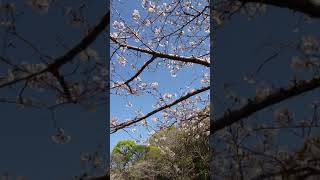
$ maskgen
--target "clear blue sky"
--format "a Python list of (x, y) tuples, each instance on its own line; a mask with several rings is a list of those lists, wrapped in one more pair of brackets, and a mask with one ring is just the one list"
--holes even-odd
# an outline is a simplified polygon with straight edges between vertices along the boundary
[[(187, 87), (194, 77), (200, 76), (199, 77), (196, 82), (192, 84), (190, 88), (197, 88), (201, 87), (200, 81), (203, 73), (205, 71), (209, 73), (209, 69), (203, 70), (205, 69), (201, 67), (196, 65), (191, 68), (184, 69), (178, 72), (176, 78), (171, 78), (170, 71), (166, 68), (159, 68), (154, 72), (146, 71), (140, 75), (143, 81), (151, 83), (152, 82), (159, 82), (159, 89), (161, 93), (167, 92), (172, 94), (177, 93), (179, 98), (179, 88), (185, 89)], [(121, 122), (128, 118), (132, 118), (136, 116), (133, 113), (131, 108), (126, 107), (127, 101), (130, 101), (135, 107), (139, 107), (145, 114), (153, 110), (152, 105), (156, 102), (150, 95), (140, 96), (132, 96), (127, 99), (122, 97), (111, 95), (111, 117), (117, 117)], [(139, 10), (142, 17), (143, 17), (144, 11), (141, 7), (141, 0), (124, 0), (126, 1), (121, 1), (122, 3), (115, 1), (114, 7), (120, 12), (123, 19), (128, 22), (134, 23), (131, 16), (134, 9)], [(125, 139), (131, 139), (131, 137), (124, 131), (121, 130), (111, 135), (110, 140), (110, 151), (118, 141)], [(136, 138), (141, 134), (144, 140), (148, 137), (148, 131), (144, 128), (134, 127), (138, 130), (134, 133), (130, 131), (132, 128), (127, 129), (129, 133)], [(144, 61), (148, 60), (151, 57), (143, 55), (139, 60)], [(160, 112), (151, 117), (161, 117), (161, 112)], [(183, 54), (186, 56), (190, 56), (192, 54)], [(206, 95), (210, 92), (200, 94), (202, 95)], [(115, 20), (111, 17), (111, 23)], [(111, 32), (115, 31), (111, 27)], [(128, 64), (130, 63), (130, 59), (128, 58)], [(149, 117), (147, 122), (151, 122)], [(157, 58), (157, 62), (161, 61)], [(152, 68), (156, 65), (151, 65)], [(121, 73), (125, 75), (125, 72)]]

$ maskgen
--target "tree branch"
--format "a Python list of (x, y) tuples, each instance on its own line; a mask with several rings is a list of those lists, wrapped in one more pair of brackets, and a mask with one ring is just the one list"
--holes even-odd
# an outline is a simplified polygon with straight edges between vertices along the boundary
[(167, 108), (169, 108), (179, 103), (180, 102), (185, 100), (197, 94), (201, 93), (210, 89), (210, 88), (211, 87), (207, 86), (194, 91), (189, 93), (184, 96), (183, 96), (169, 104), (166, 105), (154, 110), (143, 116), (139, 118), (136, 118), (136, 119), (121, 123), (115, 126), (111, 127), (110, 135), (116, 132), (120, 129), (122, 129), (131, 125), (139, 122), (153, 115), (154, 114)]
[[(303, 167), (301, 168), (295, 168), (289, 169), (285, 171), (281, 171), (273, 173), (268, 173), (260, 175), (256, 177), (252, 178), (252, 180), (257, 180), (270, 179), (268, 178), (279, 176), (286, 175), (290, 177), (290, 176), (298, 174), (304, 172), (306, 172), (308, 176), (318, 175), (320, 174), (320, 170), (317, 169), (312, 167)], [(301, 178), (304, 179), (306, 178)]]
[[(110, 177), (108, 173), (107, 175), (106, 175), (99, 177), (90, 178), (89, 180), (110, 180)], [(109, 168), (109, 167), (108, 166), (108, 168)]]
[(150, 49), (141, 48), (133, 46), (126, 44), (122, 44), (115, 39), (117, 38), (111, 37), (110, 37), (112, 41), (122, 47), (126, 47), (125, 48), (141, 52), (149, 54), (159, 58), (164, 58), (178, 61), (187, 63), (191, 63), (203, 65), (203, 66), (210, 67), (210, 63), (200, 58), (194, 57), (189, 57), (179, 56), (171, 54), (166, 54), (161, 52), (149, 50)]
[(60, 84), (62, 88), (67, 99), (71, 102), (73, 101), (71, 94), (71, 93), (67, 84), (63, 76), (60, 75), (62, 74), (60, 74), (58, 69), (54, 69), (52, 70), (51, 71), (51, 72), (56, 78)]
[(310, 16), (311, 17), (315, 17), (319, 18), (320, 16), (320, 6), (312, 3), (310, 0), (237, 0), (244, 3), (252, 2), (255, 3), (262, 3), (268, 5), (270, 5), (282, 8), (286, 8), (303, 13)]
[(320, 78), (314, 78), (310, 80), (305, 80), (301, 81), (292, 87), (289, 87), (285, 89), (281, 88), (280, 89), (280, 90), (276, 92), (271, 94), (265, 98), (261, 100), (260, 101), (256, 100), (250, 102), (246, 105), (239, 109), (234, 110), (227, 113), (222, 117), (212, 122), (210, 129), (211, 134), (213, 134), (218, 131), (239, 121), (244, 118), (248, 117), (256, 112), (261, 110), (290, 98), (301, 94), (315, 89), (319, 87), (320, 85)]
[(34, 77), (41, 74), (57, 69), (63, 65), (73, 60), (74, 57), (78, 55), (81, 51), (85, 50), (89, 45), (95, 41), (99, 34), (103, 32), (105, 28), (109, 25), (110, 21), (110, 11), (108, 11), (103, 17), (101, 20), (93, 29), (88, 35), (81, 40), (81, 42), (76, 45), (70, 50), (65, 54), (55, 59), (53, 63), (50, 64), (43, 70), (29, 75), (0, 85), (0, 88), (14, 84)]
[(124, 85), (128, 86), (130, 93), (133, 94), (133, 92), (129, 84), (132, 81), (141, 74), (146, 67), (156, 59), (155, 55), (154, 57), (153, 55), (150, 60), (146, 61), (142, 67), (130, 78), (123, 83), (120, 84), (111, 88), (112, 89), (117, 88), (123, 85)]

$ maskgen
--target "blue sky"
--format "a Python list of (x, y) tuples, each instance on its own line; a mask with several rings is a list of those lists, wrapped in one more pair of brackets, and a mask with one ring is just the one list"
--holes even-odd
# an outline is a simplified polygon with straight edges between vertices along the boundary
[[(164, 69), (160, 71), (154, 72), (145, 72), (142, 78), (149, 82), (157, 81), (164, 91), (168, 92), (173, 93), (177, 91), (177, 87), (182, 87), (182, 88), (186, 86), (186, 81), (190, 81), (190, 77), (193, 77), (193, 75), (198, 75), (202, 71), (198, 68), (194, 68), (179, 72), (176, 78), (171, 78), (169, 70)], [(132, 118), (133, 116), (129, 108), (124, 106), (128, 103), (125, 98), (115, 96), (111, 96), (111, 110), (110, 108), (111, 117), (114, 116), (118, 117), (120, 119)], [(145, 113), (149, 112), (153, 109), (151, 105), (155, 102), (152, 97), (147, 95), (140, 97), (131, 97), (129, 100), (132, 102), (133, 106), (137, 106), (141, 107), (142, 111)], [(110, 149), (120, 140), (127, 139), (132, 139), (129, 135), (123, 131), (119, 131), (111, 135), (110, 140)], [(145, 138), (149, 133), (143, 128), (137, 128), (137, 130), (141, 129), (143, 131), (139, 131)], [(135, 133), (133, 135), (135, 136), (139, 133)]]
[[(140, 76), (143, 81), (150, 83), (155, 82), (159, 82), (159, 89), (162, 94), (167, 92), (172, 94), (177, 93), (179, 98), (179, 88), (187, 89), (186, 88), (194, 77), (198, 79), (192, 84), (190, 88), (198, 88), (202, 86), (200, 82), (202, 76), (204, 71), (209, 72), (208, 67), (206, 70), (198, 65), (183, 69), (178, 72), (176, 77), (174, 78), (171, 77), (170, 72), (167, 68), (160, 68), (155, 71), (148, 71), (143, 72)], [(127, 118), (133, 118), (134, 115), (131, 108), (125, 107), (129, 100), (135, 107), (139, 107), (143, 113), (147, 113), (153, 110), (152, 106), (155, 102), (154, 98), (150, 95), (136, 96), (132, 96), (128, 98), (118, 97), (120, 96), (111, 95), (111, 110), (110, 108), (111, 117), (117, 117), (121, 122)], [(142, 17), (143, 17), (144, 11), (141, 7), (141, 0), (128, 0), (126, 1), (122, 1), (119, 3), (115, 2), (114, 7), (120, 12), (123, 19), (128, 22), (132, 23), (132, 18), (131, 16), (134, 9), (139, 10)], [(118, 141), (125, 139), (133, 139), (125, 131), (121, 130), (110, 136), (110, 151)], [(134, 127), (138, 130), (134, 133), (130, 131), (132, 128), (128, 129), (132, 136), (137, 137), (141, 134), (144, 139), (148, 137), (148, 132), (146, 128)], [(150, 58), (150, 56), (143, 55), (138, 59), (144, 62)], [(156, 117), (160, 118), (162, 112), (160, 112), (151, 117)], [(123, 74), (125, 74), (128, 68), (124, 68)], [(113, 16), (111, 18), (111, 23), (115, 20)], [(192, 55), (187, 53), (183, 56), (190, 56)], [(208, 92), (200, 94), (203, 95), (208, 95)], [(155, 67), (155, 63), (149, 67)], [(150, 123), (150, 117), (146, 120)], [(115, 31), (111, 27), (111, 32)], [(155, 61), (160, 62), (160, 58)], [(130, 61), (128, 57), (128, 65)], [(131, 58), (134, 56), (130, 56)]]

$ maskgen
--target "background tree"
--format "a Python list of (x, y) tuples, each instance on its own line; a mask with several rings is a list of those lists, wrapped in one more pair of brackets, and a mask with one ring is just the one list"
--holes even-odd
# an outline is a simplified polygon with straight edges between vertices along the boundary
[[(147, 150), (146, 146), (142, 145), (137, 145), (135, 141), (131, 140), (126, 140), (122, 141), (119, 141), (115, 147), (113, 148), (112, 153), (113, 161), (116, 167), (114, 168), (119, 169), (120, 172), (124, 170), (133, 164), (137, 161), (143, 158), (147, 152)], [(112, 163), (111, 166), (113, 165)]]

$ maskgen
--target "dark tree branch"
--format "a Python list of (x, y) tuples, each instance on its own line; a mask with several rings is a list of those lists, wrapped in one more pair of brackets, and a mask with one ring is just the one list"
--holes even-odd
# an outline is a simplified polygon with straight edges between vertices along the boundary
[(110, 21), (110, 11), (108, 11), (102, 18), (101, 20), (93, 29), (85, 38), (83, 38), (81, 42), (75, 46), (64, 55), (56, 59), (55, 62), (50, 66), (55, 66), (59, 67), (69, 62), (82, 51), (86, 49), (89, 45), (93, 43), (96, 39), (106, 28), (109, 25)]
[(312, 3), (310, 0), (237, 0), (244, 3), (252, 2), (255, 3), (262, 3), (268, 5), (270, 5), (282, 8), (286, 8), (299, 12), (303, 13), (310, 16), (311, 17), (315, 17), (319, 18), (320, 16), (320, 6)]
[(73, 101), (70, 91), (66, 82), (63, 76), (60, 75), (62, 74), (60, 74), (58, 69), (54, 69), (52, 70), (51, 71), (51, 72), (56, 78), (60, 84), (67, 99), (71, 102)]
[(139, 122), (153, 115), (154, 114), (163, 110), (171, 107), (197, 94), (201, 93), (210, 89), (210, 88), (208, 85), (207, 87), (203, 87), (199, 89), (189, 93), (184, 96), (183, 96), (169, 104), (166, 105), (154, 110), (143, 116), (139, 118), (136, 118), (136, 119), (121, 123), (115, 126), (112, 126), (111, 129), (110, 133), (112, 134), (116, 132), (120, 129), (126, 128), (127, 127), (131, 125)]
[(203, 10), (200, 12), (198, 12), (198, 14), (194, 16), (193, 17), (192, 19), (185, 23), (185, 24), (174, 31), (168, 34), (163, 36), (163, 37), (167, 37), (172, 35), (180, 31), (193, 21), (197, 18), (203, 14), (204, 14), (205, 10), (210, 6), (205, 6)]
[[(260, 180), (269, 179), (273, 177), (285, 175), (289, 177), (293, 175), (294, 175), (305, 172), (308, 174), (304, 174), (308, 176), (318, 175), (320, 174), (320, 170), (317, 169), (312, 167), (303, 167), (301, 168), (292, 168), (287, 170), (271, 173), (262, 174), (256, 177), (252, 178), (252, 180)], [(304, 179), (306, 178), (297, 178), (297, 180)]]
[(61, 56), (54, 60), (54, 62), (48, 65), (48, 67), (43, 70), (15, 80), (5, 83), (1, 84), (0, 87), (1, 88), (32, 78), (39, 75), (59, 68), (65, 64), (71, 61), (82, 51), (86, 49), (89, 45), (93, 43), (96, 39), (106, 28), (109, 25), (110, 21), (110, 11), (108, 11), (103, 17), (99, 23), (95, 26), (91, 32), (81, 40), (81, 42), (76, 45), (70, 50), (65, 54)]
[[(104, 176), (92, 178), (89, 179), (91, 180), (110, 180), (110, 176), (108, 175), (104, 175)], [(109, 167), (108, 166), (108, 168), (109, 168)]]
[(18, 96), (20, 103), (20, 104), (24, 104), (23, 97), (24, 90), (25, 90), (28, 84), (28, 81), (25, 81), (23, 88), (21, 89)]
[(123, 85), (129, 86), (128, 87), (129, 89), (131, 94), (133, 94), (133, 92), (129, 84), (132, 81), (141, 74), (146, 67), (153, 62), (156, 58), (154, 55), (150, 60), (146, 61), (142, 67), (130, 78), (123, 83), (120, 84), (116, 86), (111, 88), (112, 89), (117, 88)]
[(187, 63), (191, 63), (198, 64), (208, 67), (210, 67), (210, 63), (200, 58), (194, 57), (189, 57), (179, 56), (171, 54), (168, 54), (156, 51), (152, 51), (148, 49), (142, 48), (137, 47), (126, 44), (123, 44), (117, 41), (116, 38), (112, 37), (111, 36), (111, 40), (115, 43), (122, 47), (126, 47), (125, 48), (137, 51), (152, 55), (153, 56), (160, 58), (162, 58), (174, 60)]
[(211, 134), (212, 134), (241, 120), (248, 117), (253, 114), (261, 110), (290, 98), (301, 94), (315, 89), (319, 87), (320, 85), (320, 78), (314, 78), (311, 80), (304, 80), (299, 82), (295, 85), (293, 87), (289, 87), (285, 89), (282, 88), (278, 91), (273, 93), (261, 100), (253, 100), (246, 105), (239, 109), (233, 110), (227, 113), (222, 117), (218, 119), (215, 121), (211, 120), (212, 124), (210, 128)]

